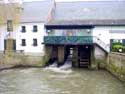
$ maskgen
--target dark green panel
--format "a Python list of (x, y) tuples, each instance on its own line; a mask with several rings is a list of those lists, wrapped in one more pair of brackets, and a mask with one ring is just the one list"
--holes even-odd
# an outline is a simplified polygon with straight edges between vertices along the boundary
[(89, 44), (93, 43), (93, 41), (92, 36), (45, 36), (44, 39), (44, 43), (47, 44)]

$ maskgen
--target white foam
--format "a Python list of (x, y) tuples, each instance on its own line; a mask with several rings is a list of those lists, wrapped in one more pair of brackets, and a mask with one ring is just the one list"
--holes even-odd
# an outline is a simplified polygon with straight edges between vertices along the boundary
[(48, 66), (48, 68), (56, 68), (58, 66), (57, 62), (54, 62), (54, 63)]
[(62, 67), (57, 67), (58, 63), (57, 65), (57, 62), (55, 62), (51, 65), (45, 68), (45, 70), (49, 70), (60, 73), (71, 73), (72, 72), (71, 68), (72, 66), (72, 62), (67, 60), (64, 64), (65, 65), (60, 66)]
[(63, 70), (59, 68), (54, 68), (46, 67), (45, 70), (50, 70), (54, 72), (61, 73), (71, 73), (73, 71), (71, 69), (67, 70)]
[(67, 70), (71, 69), (72, 66), (71, 61), (66, 61), (63, 66), (60, 67), (61, 70)]

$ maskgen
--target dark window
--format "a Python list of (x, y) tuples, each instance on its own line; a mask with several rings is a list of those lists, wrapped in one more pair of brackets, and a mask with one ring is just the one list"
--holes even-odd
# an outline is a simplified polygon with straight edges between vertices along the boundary
[(110, 39), (110, 50), (112, 50), (113, 44), (113, 39)]
[(25, 46), (26, 46), (26, 40), (24, 39), (22, 39), (22, 44), (20, 45)]
[(33, 32), (37, 32), (38, 31), (37, 26), (38, 25), (34, 25), (33, 28)]
[(13, 31), (13, 25), (12, 20), (7, 20), (7, 30), (8, 32)]
[(37, 39), (33, 39), (33, 46), (37, 46)]
[(123, 45), (125, 46), (125, 39), (121, 40), (123, 41)]
[(121, 39), (113, 39), (113, 43), (122, 43), (124, 41)]
[(25, 33), (26, 31), (26, 27), (24, 26), (22, 26), (22, 28), (21, 32)]

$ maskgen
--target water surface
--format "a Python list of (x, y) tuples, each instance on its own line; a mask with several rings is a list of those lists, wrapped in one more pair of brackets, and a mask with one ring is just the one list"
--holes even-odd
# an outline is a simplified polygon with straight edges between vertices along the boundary
[(75, 69), (65, 72), (64, 70), (63, 72), (59, 71), (55, 71), (39, 68), (31, 68), (29, 69), (17, 69), (5, 70), (0, 72), (0, 94), (125, 94), (125, 87), (123, 87), (123, 84), (117, 79), (107, 72), (105, 71), (94, 71), (79, 69)]

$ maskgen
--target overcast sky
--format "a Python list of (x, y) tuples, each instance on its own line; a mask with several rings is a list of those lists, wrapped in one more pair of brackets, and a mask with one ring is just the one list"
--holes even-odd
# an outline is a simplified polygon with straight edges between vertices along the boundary
[[(54, 0), (57, 2), (63, 2), (61, 1), (65, 2), (78, 1), (125, 1), (125, 0)], [(20, 1), (26, 2), (37, 1), (45, 1), (43, 0), (0, 0), (1, 1), (5, 1), (3, 2), (8, 3), (8, 1), (12, 2), (10, 1), (14, 2), (18, 2), (22, 3)]]
[[(58, 2), (64, 1), (66, 2), (73, 1), (125, 1), (125, 0), (54, 0)], [(43, 1), (41, 0), (22, 0), (25, 1)]]
[[(96, 1), (94, 0), (54, 0), (57, 1)], [(41, 0), (22, 0), (25, 1), (43, 1)]]

